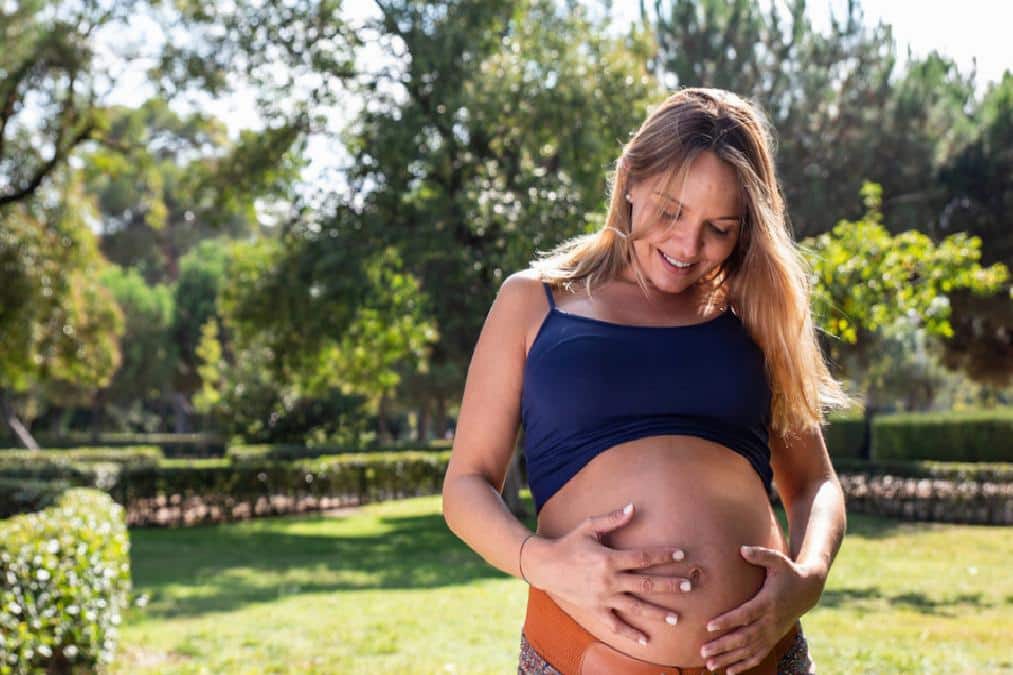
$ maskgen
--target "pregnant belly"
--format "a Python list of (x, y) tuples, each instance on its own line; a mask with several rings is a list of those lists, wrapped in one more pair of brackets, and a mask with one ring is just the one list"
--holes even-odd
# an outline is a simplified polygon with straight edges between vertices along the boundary
[(562, 536), (589, 516), (603, 514), (633, 501), (636, 508), (632, 521), (602, 538), (604, 545), (618, 549), (675, 545), (685, 550), (686, 559), (649, 568), (644, 573), (674, 575), (693, 579), (691, 591), (637, 596), (646, 601), (672, 610), (680, 616), (677, 625), (617, 613), (622, 619), (650, 637), (647, 646), (615, 634), (602, 617), (554, 597), (559, 606), (600, 640), (632, 656), (666, 665), (703, 666), (700, 647), (718, 636), (705, 630), (707, 621), (743, 603), (758, 591), (766, 578), (764, 568), (746, 562), (738, 552), (741, 545), (763, 546), (789, 552), (759, 476), (744, 457), (721, 445), (698, 437), (666, 435), (639, 439), (614, 446), (593, 459), (546, 503), (539, 514), (538, 533), (551, 538)]

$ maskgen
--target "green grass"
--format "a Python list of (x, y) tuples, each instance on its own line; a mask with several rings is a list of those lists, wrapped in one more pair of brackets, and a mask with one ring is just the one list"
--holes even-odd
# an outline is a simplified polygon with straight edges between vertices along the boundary
[[(444, 526), (437, 496), (374, 505), (342, 515), (260, 519), (244, 523), (173, 530), (131, 530), (134, 589), (151, 597), (147, 606), (127, 612), (113, 673), (514, 673), (526, 595), (524, 583), (492, 569), (454, 537)], [(801, 619), (820, 675), (840, 673), (1013, 673), (1013, 658), (1007, 646), (1013, 631), (1013, 579), (1008, 571), (1013, 552), (1013, 528), (916, 524), (850, 514), (848, 532), (819, 606)]]

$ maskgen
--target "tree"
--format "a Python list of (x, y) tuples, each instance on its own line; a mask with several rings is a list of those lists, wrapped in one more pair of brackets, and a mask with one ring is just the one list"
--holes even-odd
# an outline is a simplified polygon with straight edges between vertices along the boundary
[(860, 382), (864, 392), (867, 422), (874, 415), (882, 382), (876, 380), (875, 361), (881, 357), (883, 341), (896, 331), (911, 331), (916, 326), (923, 328), (927, 336), (952, 337), (950, 294), (964, 288), (975, 294), (1013, 297), (1007, 268), (999, 262), (987, 267), (979, 266), (981, 239), (961, 233), (950, 235), (937, 245), (924, 233), (912, 229), (892, 236), (882, 224), (882, 192), (879, 185), (867, 182), (860, 192), (866, 209), (865, 217), (856, 221), (841, 220), (832, 231), (800, 242), (814, 273), (813, 313), (829, 339), (825, 345), (830, 360)]
[(905, 71), (895, 73), (896, 49), (889, 24), (865, 25), (858, 1), (850, 0), (843, 18), (832, 17), (829, 33), (817, 33), (805, 13), (806, 0), (791, 0), (784, 15), (776, 2), (766, 10), (750, 0), (655, 0), (652, 13), (641, 3), (642, 20), (652, 28), (658, 46), (648, 66), (667, 87), (703, 86), (729, 89), (754, 100), (767, 111), (778, 141), (777, 166), (795, 232), (799, 238), (829, 231), (837, 218), (862, 216), (853, 198), (865, 177), (883, 186), (888, 197), (882, 205), (887, 223), (915, 223), (931, 232), (947, 201), (946, 191), (936, 178), (936, 172), (970, 137), (973, 127), (965, 111), (974, 104), (974, 75), (963, 76), (952, 60), (935, 52), (920, 60), (910, 57)]
[[(306, 427), (286, 422), (285, 433), (306, 435), (322, 428), (328, 438), (340, 433), (344, 442), (359, 444), (350, 432), (360, 428), (348, 419), (353, 412), (375, 412), (383, 397), (392, 392), (399, 382), (398, 371), (406, 361), (416, 370), (424, 370), (429, 347), (438, 337), (433, 326), (424, 318), (426, 301), (415, 280), (401, 271), (402, 264), (393, 248), (359, 257), (345, 255), (345, 273), (341, 278), (317, 276), (311, 259), (282, 258), (283, 245), (274, 239), (233, 245), (220, 302), (226, 338), (213, 321), (205, 325), (199, 349), (203, 387), (197, 402), (199, 410), (242, 422), (252, 416), (240, 414), (242, 407), (277, 408), (259, 424), (246, 425), (246, 434), (263, 439), (296, 411), (304, 420), (308, 410), (341, 410), (343, 414)], [(333, 330), (320, 330), (320, 325), (331, 326)]]
[(98, 280), (105, 263), (98, 251), (96, 239), (86, 223), (94, 216), (94, 205), (84, 195), (80, 181), (65, 167), (53, 177), (57, 192), (51, 186), (39, 189), (44, 198), (9, 204), (0, 211), (0, 402), (5, 421), (23, 447), (38, 448), (27, 428), (20, 421), (13, 396), (40, 384), (46, 386), (50, 398), (81, 396), (107, 385), (121, 361), (118, 340), (123, 331), (124, 317), (111, 294)]
[[(379, 2), (380, 19), (370, 28), (382, 37), (376, 41), (403, 70), (378, 74), (373, 83), (365, 83), (371, 102), (342, 137), (354, 160), (348, 175), (353, 191), (362, 195), (362, 206), (352, 215), (323, 219), (324, 245), (338, 249), (363, 240), (370, 247), (398, 246), (407, 268), (427, 293), (442, 340), (434, 347), (429, 373), (416, 375), (411, 382), (417, 408), (434, 408), (438, 418), (446, 418), (446, 399), (457, 400), (482, 321), (499, 285), (510, 272), (526, 267), (538, 248), (545, 248), (585, 230), (603, 205), (607, 177), (625, 139), (642, 121), (649, 101), (660, 96), (644, 66), (647, 44), (642, 32), (612, 38), (604, 28), (611, 18), (590, 19), (585, 5), (544, 0), (488, 2), (456, 1), (451, 12), (444, 2)], [(515, 510), (520, 509), (514, 493), (505, 496)]]
[(62, 166), (74, 148), (89, 139), (101, 137), (107, 121), (104, 110), (97, 102), (96, 82), (100, 80), (93, 67), (92, 37), (97, 28), (126, 18), (136, 3), (132, 0), (112, 2), (56, 3), (29, 0), (14, 4), (13, 10), (0, 12), (0, 69), (5, 75), (0, 81), (0, 207), (30, 199), (49, 177)]

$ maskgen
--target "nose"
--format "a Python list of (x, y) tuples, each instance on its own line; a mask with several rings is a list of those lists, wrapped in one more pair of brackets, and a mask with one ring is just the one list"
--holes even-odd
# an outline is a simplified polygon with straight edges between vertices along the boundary
[(702, 224), (688, 223), (673, 223), (669, 231), (672, 243), (671, 250), (683, 261), (696, 261), (701, 245), (703, 228)]

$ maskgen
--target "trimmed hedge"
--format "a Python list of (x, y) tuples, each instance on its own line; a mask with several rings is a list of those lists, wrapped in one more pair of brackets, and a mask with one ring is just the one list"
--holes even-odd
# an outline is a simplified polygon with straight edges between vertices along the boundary
[(873, 435), (873, 457), (878, 460), (903, 459), (986, 462), (1013, 462), (1013, 409), (1010, 410), (882, 415), (874, 418)]
[(829, 453), (833, 458), (846, 457), (858, 457), (858, 453), (864, 433), (864, 419), (862, 415), (847, 415), (839, 414), (828, 416), (828, 425), (823, 428), (824, 439)]
[(71, 485), (65, 480), (36, 481), (17, 478), (8, 478), (0, 476), (0, 519), (6, 518), (16, 514), (27, 513), (40, 510), (53, 504), (64, 491)]
[[(873, 417), (871, 432), (872, 457), (876, 460), (912, 460), (1013, 462), (1013, 409), (905, 413), (880, 413)], [(829, 453), (834, 458), (857, 458), (864, 431), (864, 417), (859, 414), (836, 414), (828, 416), (829, 424), (822, 429)]]
[(451, 452), (400, 452), (396, 453), (353, 453), (287, 462), (273, 461), (247, 462), (231, 465), (222, 460), (168, 460), (172, 465), (151, 466), (90, 462), (48, 463), (0, 470), (0, 476), (38, 482), (61, 480), (76, 485), (96, 487), (109, 492), (116, 501), (128, 507), (128, 525), (159, 524), (163, 525), (218, 521), (319, 509), (439, 492)]
[[(112, 448), (139, 446), (158, 446), (167, 457), (220, 457), (224, 456), (228, 440), (220, 435), (195, 433), (189, 434), (101, 433), (96, 436), (89, 432), (71, 432), (64, 434), (41, 432), (34, 436), (41, 447), (53, 449), (67, 449), (95, 445)], [(12, 438), (5, 441), (12, 442)]]
[(123, 448), (109, 447), (90, 447), (66, 449), (46, 449), (37, 451), (25, 450), (0, 450), (0, 471), (17, 468), (52, 464), (63, 465), (74, 463), (107, 462), (143, 466), (156, 466), (165, 458), (159, 446), (128, 446)]
[[(123, 463), (79, 462), (51, 463), (0, 470), (0, 476), (43, 484), (56, 480), (103, 488), (128, 509), (128, 525), (185, 525), (332, 508), (381, 500), (439, 492), (451, 453), (447, 452), (351, 453), (290, 461), (270, 461), (251, 457), (247, 460), (164, 460), (160, 466), (145, 466)], [(935, 481), (931, 495), (933, 514), (956, 505), (950, 522), (1012, 522), (1013, 463), (962, 463), (919, 461), (868, 461), (838, 456), (832, 461), (845, 486), (858, 486), (848, 496), (874, 497), (879, 500), (874, 508), (885, 515), (896, 515), (879, 495), (896, 494), (896, 485), (906, 485), (903, 498), (922, 499), (925, 495), (925, 480)], [(969, 493), (982, 496), (971, 511), (967, 511)]]
[(0, 675), (34, 672), (64, 673), (95, 672), (97, 665), (112, 662), (122, 611), (128, 606), (130, 589), (129, 546), (124, 509), (103, 492), (87, 489), (69, 489), (53, 505), (40, 512), (20, 515), (0, 522)]
[(928, 460), (867, 460), (845, 458), (835, 459), (831, 460), (837, 473), (860, 473), (879, 476), (888, 475), (909, 478), (939, 478), (953, 481), (1004, 482), (1013, 483), (1013, 463), (1007, 462), (944, 462)]
[(360, 451), (334, 446), (325, 446), (311, 447), (295, 444), (255, 444), (230, 446), (226, 452), (226, 457), (235, 463), (241, 463), (271, 461), (289, 461), (303, 459), (311, 459), (326, 456), (349, 455), (374, 455), (378, 453), (391, 454), (406, 452), (418, 452), (451, 451), (452, 441), (435, 441), (422, 446), (416, 442), (408, 442), (368, 447)]

